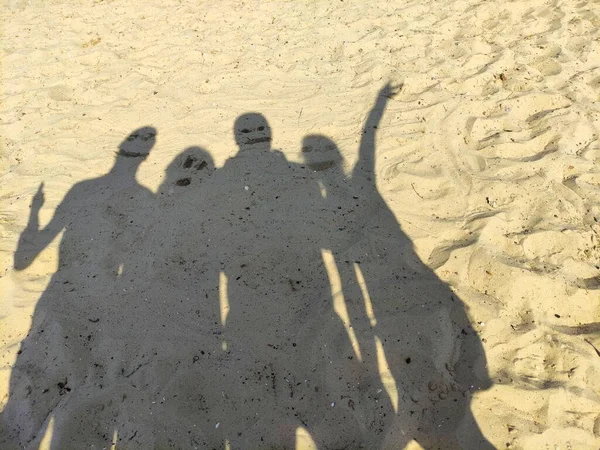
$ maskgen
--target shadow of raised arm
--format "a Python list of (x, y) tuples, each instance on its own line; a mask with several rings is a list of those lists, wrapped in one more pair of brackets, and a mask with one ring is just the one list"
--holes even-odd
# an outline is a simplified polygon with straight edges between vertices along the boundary
[(366, 120), (362, 133), (362, 137), (359, 149), (359, 157), (353, 169), (353, 177), (358, 175), (365, 177), (371, 182), (375, 182), (374, 172), (375, 166), (375, 139), (377, 130), (389, 99), (394, 97), (402, 88), (402, 84), (395, 86), (388, 82), (379, 92), (376, 100)]
[(39, 212), (44, 203), (44, 183), (42, 182), (32, 200), (31, 211), (27, 226), (20, 236), (17, 248), (14, 257), (14, 269), (18, 271), (23, 270), (30, 266), (35, 259), (49, 244), (60, 232), (65, 227), (64, 216), (62, 213), (64, 202), (58, 207), (50, 223), (42, 230), (39, 229)]

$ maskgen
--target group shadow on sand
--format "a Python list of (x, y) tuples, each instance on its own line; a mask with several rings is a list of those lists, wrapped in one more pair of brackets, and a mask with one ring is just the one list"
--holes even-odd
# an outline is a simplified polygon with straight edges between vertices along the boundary
[(344, 173), (342, 157), (335, 143), (323, 135), (306, 136), (302, 145), (303, 163), (289, 162), (281, 151), (271, 149), (272, 135), (267, 119), (256, 112), (238, 117), (233, 130), (240, 150), (219, 169), (205, 149), (191, 146), (170, 163), (163, 183), (156, 195), (136, 182), (136, 172), (155, 143), (157, 130), (148, 127), (137, 129), (121, 145), (109, 174), (76, 184), (61, 202), (49, 224), (40, 230), (38, 214), (44, 202), (42, 185), (34, 197), (29, 222), (21, 236), (15, 256), (15, 270), (25, 270), (61, 231), (58, 268), (36, 307), (30, 331), (22, 344), (11, 374), (9, 397), (0, 419), (0, 448), (37, 448), (44, 439), (51, 449), (102, 448), (152, 448), (263, 449), (287, 448), (350, 449), (404, 448), (413, 439), (426, 449), (491, 448), (469, 411), (473, 392), (490, 387), (483, 349), (460, 300), (420, 259), (375, 185), (375, 137), (386, 104), (395, 92), (389, 84), (380, 91), (362, 129), (358, 160), (350, 174)]

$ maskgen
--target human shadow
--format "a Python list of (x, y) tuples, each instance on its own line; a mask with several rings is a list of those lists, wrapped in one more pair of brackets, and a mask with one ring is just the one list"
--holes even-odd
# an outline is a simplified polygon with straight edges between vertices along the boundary
[(151, 219), (140, 206), (152, 203), (153, 193), (137, 183), (135, 176), (140, 164), (146, 159), (156, 140), (156, 130), (151, 127), (142, 127), (132, 132), (120, 145), (112, 168), (106, 175), (78, 183), (70, 189), (56, 209), (50, 222), (40, 229), (39, 212), (44, 202), (44, 186), (43, 182), (33, 199), (29, 221), (19, 240), (14, 259), (14, 268), (18, 271), (26, 269), (45, 248), (62, 232), (59, 248), (58, 267), (36, 306), (29, 333), (22, 343), (10, 377), (9, 398), (0, 418), (0, 448), (36, 447), (49, 428), (53, 430), (51, 448), (71, 448), (83, 439), (83, 434), (71, 442), (88, 420), (77, 415), (83, 411), (71, 399), (76, 395), (85, 406), (101, 395), (107, 373), (117, 369), (99, 355), (109, 353), (114, 363), (117, 350), (111, 354), (111, 343), (116, 342), (123, 333), (119, 325), (120, 309), (119, 295), (144, 278), (139, 275), (148, 271), (147, 259), (140, 256), (140, 245)]
[[(222, 419), (223, 435), (233, 448), (294, 448), (302, 432), (321, 436), (317, 441), (326, 448), (340, 448), (348, 442), (358, 443), (360, 439), (353, 411), (334, 406), (340, 401), (327, 386), (326, 367), (331, 361), (327, 347), (314, 350), (315, 329), (321, 325), (321, 318), (329, 313), (331, 301), (329, 283), (322, 257), (328, 235), (327, 224), (320, 213), (321, 191), (305, 165), (289, 162), (281, 151), (272, 148), (272, 133), (266, 118), (258, 113), (246, 113), (236, 120), (234, 132), (239, 151), (218, 170), (215, 179), (214, 214), (209, 214), (211, 226), (204, 230), (215, 244), (209, 253), (218, 258), (220, 335), (224, 374), (221, 391), (229, 405)], [(332, 320), (327, 326), (341, 327), (340, 323)], [(219, 198), (227, 199), (225, 205)]]
[[(339, 168), (340, 154), (335, 144), (328, 137), (317, 135), (307, 136), (303, 143), (303, 154), (309, 167), (313, 168), (326, 193), (321, 210), (330, 211), (332, 233), (328, 240), (339, 280), (338, 296), (347, 309), (348, 336), (354, 343), (354, 353), (363, 361), (362, 369), (373, 391), (383, 390), (388, 398), (387, 411), (380, 411), (381, 439), (375, 441), (384, 448), (402, 448), (413, 439), (426, 449), (494, 448), (482, 434), (471, 413), (470, 404), (473, 392), (490, 387), (491, 383), (486, 370), (486, 360), (480, 340), (471, 325), (463, 302), (419, 258), (408, 238), (376, 187), (375, 150), (376, 133), (388, 101), (395, 93), (395, 89), (388, 84), (380, 91), (363, 127), (357, 162), (348, 178)], [(358, 394), (364, 404), (376, 411), (371, 395)], [(347, 360), (339, 358), (340, 373), (351, 371)], [(375, 442), (372, 434), (366, 436), (366, 442)], [(340, 348), (338, 354), (348, 354)]]
[(154, 143), (155, 129), (138, 129), (122, 145), (110, 174), (75, 185), (59, 206), (50, 224), (40, 231), (37, 216), (44, 198), (41, 188), (34, 199), (29, 224), (21, 236), (15, 258), (15, 268), (22, 271), (64, 229), (59, 251), (59, 267), (35, 309), (32, 326), (12, 371), (9, 400), (0, 420), (1, 448), (35, 447), (51, 427), (51, 449), (104, 447), (131, 448), (292, 448), (312, 443), (319, 449), (364, 448), (402, 448), (414, 438), (425, 448), (490, 448), (469, 411), (472, 392), (489, 386), (481, 343), (470, 325), (463, 303), (417, 256), (410, 241), (377, 188), (375, 176), (375, 136), (387, 102), (395, 91), (388, 85), (379, 94), (363, 128), (357, 163), (349, 177), (343, 170), (343, 158), (334, 142), (322, 135), (307, 135), (302, 144), (303, 163), (293, 163), (272, 146), (273, 133), (266, 117), (252, 111), (237, 118), (233, 132), (239, 150), (218, 169), (208, 151), (191, 146), (174, 158), (156, 195), (137, 183), (134, 173)]
[[(168, 170), (170, 174), (160, 190), (163, 214), (170, 215), (173, 225), (170, 229), (174, 243), (156, 272), (158, 281), (175, 297), (188, 299), (193, 308), (191, 315), (204, 325), (195, 332), (194, 363), (188, 353), (193, 348), (186, 344), (189, 364), (182, 364), (173, 376), (169, 393), (177, 390), (191, 392), (204, 408), (185, 407), (186, 419), (195, 426), (194, 442), (206, 448), (223, 448), (225, 441), (233, 448), (294, 448), (298, 426), (316, 421), (319, 404), (330, 404), (323, 393), (321, 402), (308, 407), (308, 400), (316, 397), (321, 384), (313, 381), (320, 373), (304, 359), (311, 335), (302, 336), (297, 329), (315, 311), (314, 302), (325, 312), (328, 301), (322, 294), (327, 282), (320, 261), (319, 227), (308, 220), (315, 215), (310, 209), (320, 201), (320, 193), (304, 166), (290, 163), (280, 151), (271, 149), (271, 129), (265, 118), (258, 113), (246, 113), (236, 120), (233, 131), (240, 151), (216, 171), (209, 156), (199, 149), (178, 156)], [(202, 181), (196, 180), (198, 173), (208, 174)], [(190, 167), (187, 174), (181, 171), (186, 162)], [(183, 438), (169, 434), (175, 443)], [(194, 167), (201, 166), (208, 162), (199, 173)], [(311, 297), (316, 291), (321, 296), (317, 299)]]
[(181, 219), (177, 241), (185, 241), (169, 259), (169, 268), (163, 277), (189, 290), (185, 297), (194, 296), (211, 332), (203, 348), (209, 348), (197, 365), (198, 375), (184, 374), (188, 380), (207, 372), (213, 389), (203, 389), (202, 399), (221, 395), (195, 423), (205, 422), (202, 444), (216, 448), (226, 443), (233, 448), (293, 448), (306, 438), (322, 449), (353, 448), (402, 448), (413, 439), (426, 448), (491, 448), (477, 427), (469, 408), (472, 392), (489, 386), (481, 344), (469, 323), (463, 303), (417, 256), (410, 241), (378, 191), (375, 181), (375, 133), (392, 90), (389, 86), (381, 91), (364, 127), (357, 164), (349, 177), (342, 172), (342, 157), (334, 142), (323, 136), (307, 136), (303, 143), (304, 164), (291, 163), (281, 151), (272, 148), (273, 133), (264, 115), (248, 112), (237, 119), (233, 129), (239, 151), (211, 176), (185, 209), (195, 213)]

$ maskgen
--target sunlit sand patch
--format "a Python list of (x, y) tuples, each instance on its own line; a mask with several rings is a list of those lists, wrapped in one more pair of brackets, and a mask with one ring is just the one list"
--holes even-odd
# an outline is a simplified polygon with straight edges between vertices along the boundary
[[(225, 327), (227, 318), (230, 308), (227, 290), (227, 277), (225, 273), (221, 272), (219, 278), (219, 288), (220, 310), (221, 323), (222, 327)], [(226, 352), (228, 349), (228, 343), (224, 338), (221, 345), (222, 351)]]
[(424, 450), (422, 446), (417, 443), (416, 441), (412, 440), (404, 447), (404, 450)]
[(118, 435), (118, 431), (115, 429), (113, 433), (113, 437), (111, 442), (111, 446), (110, 449), (112, 450), (116, 450), (117, 448)]
[(377, 320), (374, 314), (372, 303), (370, 297), (365, 280), (359, 265), (356, 263), (354, 263), (354, 267), (358, 283), (362, 292), (365, 305), (365, 310), (370, 323), (372, 327), (376, 326)]
[(227, 317), (229, 313), (230, 308), (227, 291), (227, 277), (225, 273), (221, 272), (219, 278), (219, 291), (220, 307), (221, 325), (224, 327), (226, 324)]
[(54, 432), (54, 417), (51, 417), (48, 424), (43, 437), (40, 442), (39, 449), (40, 450), (50, 450), (53, 436)]
[(321, 196), (323, 199), (327, 198), (327, 192), (326, 188), (324, 184), (321, 180), (318, 180), (317, 183), (319, 187)]
[(310, 434), (306, 429), (302, 427), (298, 427), (296, 430), (296, 437), (295, 450), (317, 450), (317, 446), (312, 438)]
[(346, 330), (355, 354), (359, 361), (362, 361), (362, 356), (359, 344), (351, 324), (346, 305), (342, 289), (341, 279), (333, 256), (330, 250), (322, 250), (322, 256), (328, 276), (331, 289), (331, 294), (333, 302), (334, 310), (341, 320)]
[(375, 339), (377, 354), (378, 368), (381, 380), (393, 406), (394, 412), (398, 413), (398, 392), (396, 382), (393, 376), (386, 358), (384, 348), (381, 340), (376, 336)]

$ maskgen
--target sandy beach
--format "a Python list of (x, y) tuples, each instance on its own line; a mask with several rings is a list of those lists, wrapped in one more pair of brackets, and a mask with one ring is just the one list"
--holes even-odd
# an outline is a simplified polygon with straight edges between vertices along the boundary
[(2, 11), (2, 98), (0, 112), (0, 449), (526, 449), (598, 449), (600, 445), (600, 3), (596, 0), (483, 2), (469, 1), (235, 1), (7, 0)]

